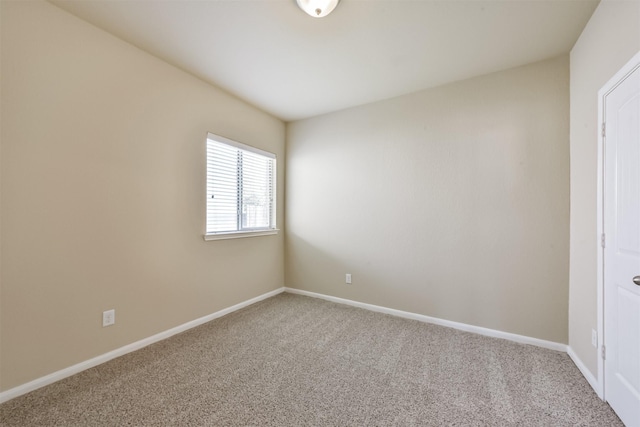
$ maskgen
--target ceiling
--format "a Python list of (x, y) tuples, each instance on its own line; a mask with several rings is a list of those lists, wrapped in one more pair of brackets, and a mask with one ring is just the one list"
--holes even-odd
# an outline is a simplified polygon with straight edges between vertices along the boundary
[(569, 52), (597, 5), (597, 0), (342, 0), (332, 14), (324, 18), (312, 18), (299, 9), (294, 0), (49, 0), (54, 4), (148, 52), (237, 96), (285, 121), (292, 121), (396, 96), (557, 56)]

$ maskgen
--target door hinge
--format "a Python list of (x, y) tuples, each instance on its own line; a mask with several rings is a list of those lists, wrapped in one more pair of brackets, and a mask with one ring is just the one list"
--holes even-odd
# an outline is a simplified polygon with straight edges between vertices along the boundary
[(606, 136), (606, 126), (605, 122), (603, 122), (601, 128), (601, 134), (603, 138)]
[(601, 351), (602, 355), (602, 359), (605, 360), (606, 360), (606, 348), (603, 344), (602, 346), (602, 350)]
[(601, 247), (604, 248), (605, 248), (605, 242), (606, 240), (605, 235), (603, 232), (601, 235)]

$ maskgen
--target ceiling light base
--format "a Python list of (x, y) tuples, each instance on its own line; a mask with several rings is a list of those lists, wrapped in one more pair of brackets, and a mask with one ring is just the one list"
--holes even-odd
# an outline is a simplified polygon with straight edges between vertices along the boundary
[(326, 16), (332, 12), (338, 4), (339, 0), (295, 0), (300, 8), (309, 15), (316, 18), (320, 18)]

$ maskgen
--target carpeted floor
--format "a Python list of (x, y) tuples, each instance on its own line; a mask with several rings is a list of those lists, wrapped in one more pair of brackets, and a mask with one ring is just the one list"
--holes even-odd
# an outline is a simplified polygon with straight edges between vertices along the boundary
[(617, 426), (622, 424), (606, 403), (600, 401), (566, 354), (381, 314), (298, 295), (281, 294), (234, 313), (0, 405), (0, 425), (5, 426), (439, 426), (444, 425), (473, 426)]

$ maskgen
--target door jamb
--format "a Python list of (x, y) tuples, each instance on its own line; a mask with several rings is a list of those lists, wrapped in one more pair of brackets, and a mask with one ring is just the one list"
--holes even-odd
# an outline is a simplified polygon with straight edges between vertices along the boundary
[(597, 331), (598, 337), (597, 360), (597, 386), (596, 393), (602, 400), (606, 400), (605, 391), (604, 362), (602, 350), (605, 341), (604, 295), (604, 250), (601, 241), (604, 231), (604, 163), (605, 159), (604, 150), (604, 144), (605, 136), (603, 130), (606, 114), (604, 101), (606, 96), (612, 91), (630, 74), (640, 67), (640, 50), (612, 77), (606, 83), (598, 92), (598, 142), (597, 165), (597, 276)]

